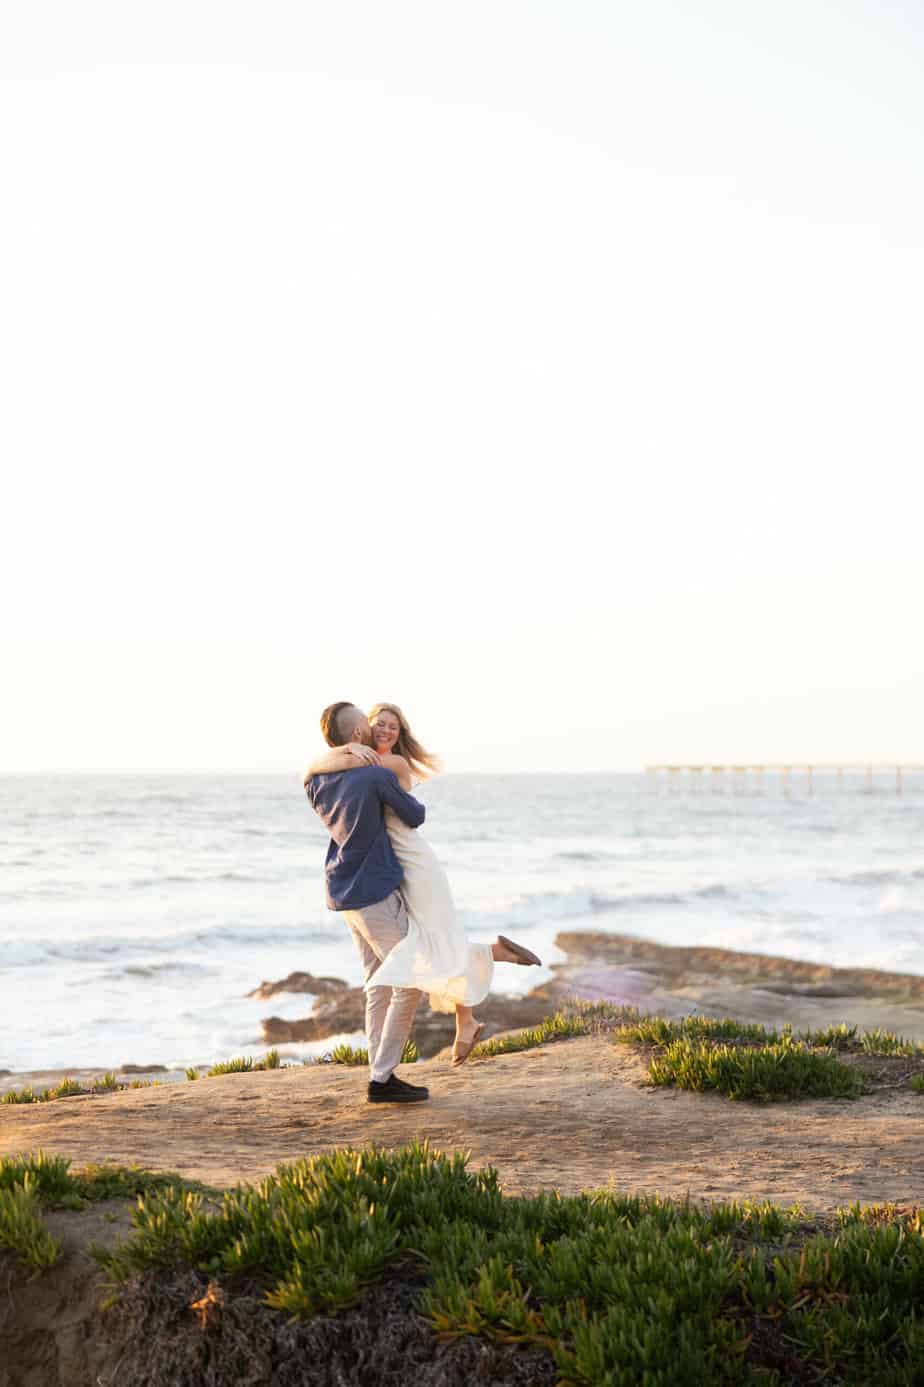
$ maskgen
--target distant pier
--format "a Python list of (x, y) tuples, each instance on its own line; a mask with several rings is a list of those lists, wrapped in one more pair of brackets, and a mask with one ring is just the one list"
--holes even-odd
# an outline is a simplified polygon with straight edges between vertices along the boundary
[(838, 782), (843, 783), (845, 773), (856, 773), (864, 776), (867, 788), (872, 789), (876, 778), (888, 777), (898, 794), (902, 793), (904, 775), (924, 773), (924, 763), (889, 763), (847, 762), (831, 763), (792, 762), (787, 763), (670, 763), (645, 765), (645, 773), (655, 780), (665, 779), (668, 784), (677, 789), (683, 780), (694, 787), (707, 783), (714, 785), (718, 784), (717, 778), (731, 777), (731, 784), (751, 782), (762, 786), (765, 773), (778, 774), (784, 788), (790, 787), (794, 773), (804, 775), (810, 792), (814, 787), (815, 776), (835, 774)]

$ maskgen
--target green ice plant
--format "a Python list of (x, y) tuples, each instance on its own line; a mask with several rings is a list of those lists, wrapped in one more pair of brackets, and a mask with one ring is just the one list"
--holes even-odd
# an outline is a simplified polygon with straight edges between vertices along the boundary
[(117, 1280), (146, 1269), (192, 1266), (214, 1278), (245, 1276), (272, 1308), (302, 1319), (357, 1303), (365, 1288), (400, 1263), (416, 1264), (426, 1279), (417, 1307), (443, 1339), (470, 1335), (545, 1349), (554, 1359), (562, 1382), (586, 1386), (633, 1381), (661, 1387), (781, 1382), (774, 1354), (781, 1352), (800, 1381), (841, 1381), (880, 1387), (914, 1387), (924, 1346), (918, 1303), (924, 1270), (924, 1235), (920, 1215), (884, 1207), (868, 1219), (858, 1210), (844, 1210), (833, 1234), (820, 1234), (799, 1210), (745, 1203), (703, 1207), (653, 1196), (627, 1196), (611, 1191), (575, 1196), (504, 1197), (493, 1169), (471, 1172), (463, 1156), (441, 1154), (417, 1143), (396, 1151), (344, 1149), (282, 1167), (257, 1186), (229, 1190), (214, 1208), (189, 1191), (167, 1189), (139, 1199), (128, 1240), (97, 1258)]
[[(355, 1048), (348, 1044), (343, 1043), (335, 1047), (323, 1058), (325, 1062), (350, 1066), (368, 1066), (368, 1050), (360, 1047)], [(419, 1059), (419, 1053), (416, 1043), (410, 1039), (405, 1043), (400, 1063), (416, 1063)]]
[(825, 1049), (887, 1056), (891, 1055), (912, 1056), (924, 1053), (924, 1047), (915, 1044), (892, 1032), (876, 1028), (859, 1032), (858, 1027), (839, 1024), (820, 1029), (803, 1031), (793, 1038), (792, 1027), (785, 1026), (778, 1030), (755, 1023), (742, 1022), (732, 1018), (715, 1018), (696, 1014), (678, 1019), (669, 1019), (655, 1015), (639, 1017), (615, 1028), (614, 1039), (621, 1043), (663, 1046), (680, 1039), (721, 1040), (742, 1044), (773, 1045), (794, 1038), (813, 1049)]
[[(278, 1049), (274, 1048), (266, 1053), (262, 1060), (256, 1061), (249, 1057), (237, 1057), (224, 1062), (217, 1063), (208, 1069), (206, 1077), (218, 1076), (227, 1074), (262, 1071), (281, 1068), (281, 1062)], [(197, 1069), (191, 1067), (186, 1069), (186, 1078), (192, 1080), (200, 1077)]]
[[(113, 1249), (96, 1248), (93, 1255), (117, 1282), (147, 1270), (192, 1267), (219, 1279), (242, 1277), (261, 1290), (268, 1307), (294, 1317), (329, 1314), (358, 1301), (366, 1288), (399, 1263), (416, 1265), (424, 1279), (417, 1307), (443, 1339), (470, 1335), (543, 1349), (553, 1357), (562, 1382), (588, 1387), (625, 1381), (661, 1387), (827, 1381), (882, 1387), (919, 1387), (924, 1344), (918, 1297), (924, 1277), (924, 1211), (892, 1205), (842, 1209), (830, 1231), (821, 1234), (799, 1209), (743, 1201), (703, 1207), (654, 1195), (630, 1196), (611, 1190), (571, 1197), (548, 1193), (522, 1199), (503, 1196), (495, 1170), (470, 1171), (465, 1156), (443, 1154), (417, 1143), (396, 1151), (348, 1148), (282, 1167), (257, 1185), (218, 1193), (189, 1187), (175, 1177), (103, 1166), (72, 1173), (66, 1160), (40, 1153), (0, 1161), (0, 1249), (37, 1269), (53, 1265), (61, 1250), (41, 1223), (40, 1208), (73, 1200), (138, 1195), (130, 1235)], [(791, 1376), (779, 1377), (781, 1355)]]
[(26, 1174), (22, 1182), (0, 1189), (0, 1250), (11, 1253), (20, 1261), (39, 1271), (53, 1266), (61, 1257), (62, 1247), (43, 1224), (40, 1214), (41, 1207), (32, 1177)]
[(758, 1024), (745, 1023), (729, 1018), (714, 1018), (698, 1015), (693, 1015), (677, 1020), (672, 1020), (657, 1016), (645, 1016), (616, 1028), (613, 1039), (621, 1043), (648, 1045), (665, 1045), (680, 1039), (716, 1040), (735, 1040), (757, 1043), (778, 1043), (781, 1034)]
[(592, 1034), (593, 1022), (583, 1015), (559, 1012), (545, 1019), (537, 1026), (520, 1031), (495, 1037), (477, 1045), (472, 1052), (472, 1057), (484, 1058), (521, 1051), (555, 1041)]
[(714, 1090), (730, 1098), (763, 1101), (801, 1097), (858, 1097), (863, 1091), (863, 1081), (859, 1075), (829, 1054), (818, 1054), (785, 1035), (779, 1043), (753, 1048), (713, 1045), (683, 1038), (671, 1042), (649, 1063), (648, 1080), (655, 1085), (671, 1085), (699, 1092)]
[(158, 1081), (135, 1080), (127, 1084), (119, 1081), (114, 1073), (108, 1072), (101, 1078), (86, 1086), (67, 1076), (59, 1084), (36, 1092), (31, 1086), (18, 1090), (10, 1090), (0, 1098), (0, 1104), (25, 1104), (43, 1102), (78, 1096), (95, 1095), (118, 1092), (133, 1088), (156, 1086)]

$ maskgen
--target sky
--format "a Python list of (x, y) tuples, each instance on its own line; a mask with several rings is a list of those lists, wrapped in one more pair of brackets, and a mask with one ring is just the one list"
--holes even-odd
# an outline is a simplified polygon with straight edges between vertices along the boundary
[(319, 711), (332, 700), (397, 701), (454, 772), (629, 770), (655, 760), (924, 759), (921, 520), (921, 324), (924, 318), (924, 11), (888, 0), (738, 0), (371, 2), (159, 0), (159, 4), (49, 3), (0, 9), (0, 390), (2, 645), (0, 772), (298, 771), (317, 749)]

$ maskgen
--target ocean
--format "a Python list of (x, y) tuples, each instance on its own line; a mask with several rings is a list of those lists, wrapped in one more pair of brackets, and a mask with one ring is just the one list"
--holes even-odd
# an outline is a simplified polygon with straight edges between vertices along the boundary
[[(77, 776), (0, 778), (0, 1067), (8, 1070), (162, 1064), (170, 1068), (263, 1052), (260, 1017), (308, 1015), (311, 997), (283, 994), (261, 1002), (245, 996), (262, 981), (300, 970), (360, 982), (358, 961), (346, 928), (323, 904), (322, 866), (327, 839), (297, 780), (278, 776)], [(521, 938), (549, 964), (560, 958), (553, 941), (562, 929), (628, 933), (668, 944), (705, 944), (842, 965), (924, 972), (924, 777), (908, 778), (900, 796), (891, 778), (816, 776), (812, 789), (799, 774), (788, 791), (776, 776), (671, 788), (644, 775), (447, 775), (420, 789), (429, 811), (424, 830), (447, 868), (462, 919), (472, 935), (485, 941), (500, 932)], [(547, 970), (498, 968), (497, 990), (529, 990)], [(286, 1048), (301, 1057), (327, 1047), (327, 1042)]]

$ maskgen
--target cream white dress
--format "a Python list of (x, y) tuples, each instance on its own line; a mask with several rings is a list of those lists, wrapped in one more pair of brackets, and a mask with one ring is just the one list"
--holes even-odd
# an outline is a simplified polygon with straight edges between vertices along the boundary
[(416, 830), (406, 826), (392, 809), (385, 808), (385, 824), (391, 843), (405, 874), (400, 888), (410, 917), (407, 935), (391, 950), (369, 981), (374, 985), (417, 988), (429, 994), (430, 1005), (434, 1011), (452, 1012), (457, 1004), (473, 1007), (483, 1000), (490, 990), (494, 965), (490, 946), (470, 943), (457, 919), (448, 879), (431, 846)]

